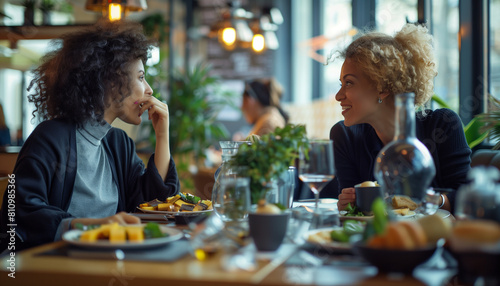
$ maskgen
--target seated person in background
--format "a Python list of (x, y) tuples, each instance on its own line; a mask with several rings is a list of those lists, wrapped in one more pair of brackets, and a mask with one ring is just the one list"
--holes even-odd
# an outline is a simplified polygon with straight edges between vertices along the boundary
[(6, 146), (11, 145), (11, 140), (10, 131), (6, 124), (5, 119), (3, 108), (1, 103), (0, 105), (0, 146)]
[[(140, 223), (140, 218), (124, 213), (134, 211), (139, 204), (156, 198), (163, 200), (179, 192), (179, 182), (175, 166), (169, 150), (169, 107), (152, 96), (153, 91), (145, 79), (145, 65), (152, 43), (143, 35), (141, 25), (123, 21), (111, 22), (102, 21), (91, 27), (62, 37), (62, 47), (44, 57), (41, 66), (36, 69), (29, 90), (34, 87), (33, 93), (29, 95), (29, 101), (35, 105), (35, 112), (46, 121), (38, 125), (23, 145), (14, 169), (15, 181), (15, 222), (9, 221), (7, 196), (12, 188), (8, 187), (4, 196), (0, 219), (0, 233), (7, 233), (9, 223), (17, 223), (15, 249), (9, 247), (9, 251), (27, 248), (60, 239), (63, 232), (79, 223), (86, 225), (110, 223)], [(149, 160), (147, 169), (136, 153), (134, 142), (120, 129), (112, 128), (110, 124), (118, 118), (130, 124), (139, 125), (143, 112), (147, 112), (154, 128), (157, 142), (155, 152)], [(0, 252), (8, 246), (9, 237), (0, 237)]]
[(280, 106), (280, 100), (283, 93), (283, 89), (279, 83), (273, 78), (249, 81), (245, 83), (245, 87), (241, 109), (247, 122), (253, 126), (248, 135), (258, 135), (260, 136), (274, 131), (276, 127), (284, 127), (288, 121), (289, 117)]
[[(395, 95), (407, 92), (415, 92), (415, 106), (423, 106), (433, 95), (433, 80), (437, 73), (431, 44), (432, 38), (424, 27), (407, 24), (394, 37), (379, 33), (368, 33), (353, 41), (342, 54), (345, 60), (342, 67), (340, 78), (342, 86), (336, 96), (342, 107), (342, 114), (345, 119), (332, 126), (330, 137), (334, 142), (334, 156), (340, 193), (338, 204), (339, 209), (344, 209), (348, 203), (354, 204), (355, 194), (353, 186), (365, 181), (375, 181), (374, 174), (375, 159), (380, 150), (394, 138), (395, 128)], [(455, 112), (447, 109), (436, 109), (416, 113), (416, 136), (429, 150), (435, 163), (436, 174), (430, 186), (434, 187), (458, 189), (460, 185), (466, 183), (467, 174), (470, 168), (470, 159), (471, 151), (466, 142), (461, 120)], [(441, 207), (452, 211), (455, 193), (451, 193), (447, 196), (441, 196)]]

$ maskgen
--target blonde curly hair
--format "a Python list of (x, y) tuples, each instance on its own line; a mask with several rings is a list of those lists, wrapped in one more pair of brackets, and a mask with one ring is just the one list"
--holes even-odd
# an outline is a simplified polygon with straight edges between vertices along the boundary
[(437, 67), (434, 59), (432, 41), (432, 37), (428, 32), (427, 28), (411, 24), (407, 24), (393, 37), (385, 34), (374, 32), (365, 34), (353, 41), (340, 55), (344, 58), (353, 60), (361, 66), (369, 78), (374, 81), (379, 92), (386, 91), (393, 95), (406, 92), (415, 92), (415, 106), (423, 106), (433, 96), (433, 80), (437, 73)]

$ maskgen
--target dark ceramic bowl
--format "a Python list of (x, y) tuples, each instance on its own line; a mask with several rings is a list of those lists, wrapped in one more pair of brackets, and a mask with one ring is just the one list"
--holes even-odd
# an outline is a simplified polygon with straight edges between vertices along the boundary
[(451, 254), (458, 261), (458, 274), (461, 281), (465, 283), (473, 283), (479, 277), (483, 277), (489, 281), (493, 280), (498, 282), (490, 285), (500, 285), (500, 252), (489, 252), (477, 250), (459, 251), (448, 249)]
[(249, 213), (249, 233), (253, 240), (256, 247), (259, 251), (274, 251), (278, 249), (285, 237), (290, 213), (272, 214)]
[(367, 247), (362, 241), (354, 244), (353, 250), (371, 264), (376, 267), (381, 272), (396, 272), (408, 274), (411, 274), (417, 266), (427, 261), (434, 253), (436, 249), (435, 246), (417, 249), (415, 250), (398, 250)]
[(375, 199), (379, 197), (383, 199), (383, 194), (382, 189), (378, 186), (375, 186), (371, 187), (355, 187), (356, 201), (355, 200), (356, 205), (359, 209), (361, 211), (366, 215), (371, 215), (373, 214), (371, 210), (372, 204)]

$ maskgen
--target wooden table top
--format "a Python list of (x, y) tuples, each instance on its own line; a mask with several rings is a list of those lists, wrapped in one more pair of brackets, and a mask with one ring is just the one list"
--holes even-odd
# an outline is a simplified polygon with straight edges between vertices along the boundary
[(282, 261), (259, 261), (256, 271), (237, 270), (230, 272), (225, 271), (220, 265), (224, 254), (218, 253), (204, 261), (199, 261), (189, 254), (174, 262), (157, 262), (102, 259), (90, 259), (76, 258), (60, 255), (39, 255), (65, 246), (67, 242), (59, 241), (16, 253), (15, 278), (9, 277), (9, 266), (8, 257), (2, 257), (0, 276), (0, 285), (124, 285), (232, 285), (236, 286), (245, 285), (399, 285), (445, 285), (454, 274), (454, 270), (429, 270), (415, 271), (413, 276), (378, 274), (376, 268), (367, 265), (363, 266), (342, 263), (340, 258), (338, 262), (320, 266), (287, 264)]
[[(188, 254), (172, 262), (118, 260), (114, 259), (78, 258), (52, 254), (59, 249), (67, 249), (68, 244), (62, 240), (15, 253), (15, 279), (9, 277), (9, 256), (0, 258), (0, 285), (110, 285), (232, 285), (236, 286), (245, 285), (446, 285), (456, 273), (456, 269), (416, 269), (412, 276), (378, 273), (376, 268), (365, 263), (352, 254), (331, 254), (313, 249), (305, 249), (289, 245), (282, 247), (294, 250), (293, 259), (287, 259), (293, 255), (282, 255), (270, 260), (258, 260), (256, 269), (252, 271), (239, 270), (225, 271), (221, 265), (226, 255), (221, 251), (200, 262), (193, 255)], [(307, 263), (307, 255), (321, 259), (321, 264)], [(187, 226), (177, 226), (171, 221), (165, 225), (185, 230)]]

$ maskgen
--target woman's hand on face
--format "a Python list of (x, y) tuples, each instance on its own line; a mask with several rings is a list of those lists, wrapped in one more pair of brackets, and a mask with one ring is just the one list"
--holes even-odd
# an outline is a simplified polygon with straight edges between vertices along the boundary
[(137, 102), (137, 104), (142, 104), (140, 112), (141, 116), (146, 110), (148, 113), (148, 117), (152, 122), (155, 133), (157, 138), (162, 137), (168, 138), (169, 126), (169, 112), (168, 105), (162, 102), (156, 98), (152, 96), (148, 96), (143, 100)]
[(343, 188), (341, 194), (339, 194), (337, 205), (339, 210), (344, 210), (350, 202), (351, 205), (354, 205), (355, 201), (355, 189), (353, 188)]

